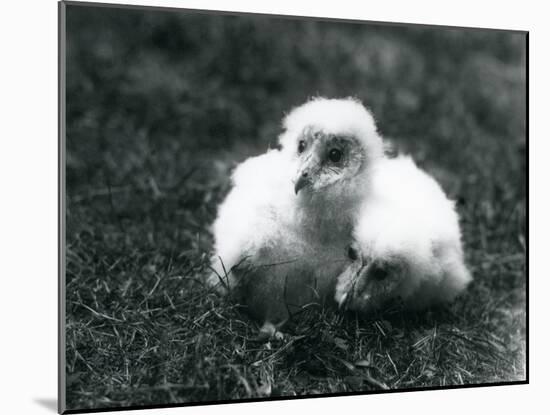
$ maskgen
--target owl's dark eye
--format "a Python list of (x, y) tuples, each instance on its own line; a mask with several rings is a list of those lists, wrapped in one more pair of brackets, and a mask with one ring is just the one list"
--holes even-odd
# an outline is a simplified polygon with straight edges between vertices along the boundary
[(340, 150), (333, 148), (335, 149), (331, 149), (328, 156), (330, 161), (336, 163), (340, 161), (342, 157), (342, 153)]
[(347, 251), (348, 256), (351, 260), (356, 261), (359, 257), (357, 250), (352, 246), (349, 246), (348, 249), (348, 253)]
[(304, 140), (300, 140), (298, 144), (298, 153), (302, 153), (305, 150), (306, 146), (306, 142)]
[(371, 271), (370, 273), (372, 278), (377, 281), (381, 281), (387, 278), (389, 274), (389, 272), (387, 268), (383, 266), (374, 266)]

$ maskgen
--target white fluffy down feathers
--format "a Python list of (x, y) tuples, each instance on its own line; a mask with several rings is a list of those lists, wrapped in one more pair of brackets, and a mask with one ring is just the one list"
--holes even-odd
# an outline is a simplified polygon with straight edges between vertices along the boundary
[(364, 148), (369, 149), (367, 156), (373, 159), (381, 158), (383, 154), (382, 140), (377, 131), (373, 116), (360, 102), (352, 98), (344, 99), (332, 99), (316, 98), (292, 110), (283, 120), (284, 133), (279, 137), (279, 141), (283, 148), (294, 150), (296, 139), (305, 127), (314, 126), (322, 131), (338, 133), (357, 137)]
[[(316, 98), (293, 110), (284, 120), (284, 131), (280, 137), (281, 148), (246, 160), (237, 167), (232, 176), (233, 188), (219, 208), (212, 230), (215, 240), (215, 250), (209, 282), (227, 292), (235, 293), (255, 317), (263, 321), (283, 322), (289, 313), (313, 302), (337, 303), (359, 311), (370, 311), (390, 299), (399, 298), (409, 307), (418, 308), (453, 300), (467, 285), (471, 277), (464, 264), (458, 218), (453, 202), (448, 199), (436, 181), (417, 167), (410, 157), (386, 158), (383, 151), (383, 140), (377, 132), (373, 117), (360, 102), (352, 99), (332, 99)], [(295, 195), (295, 182), (308, 174), (306, 186)], [(350, 256), (349, 245), (357, 252)], [(337, 146), (338, 158), (331, 153)], [(316, 187), (316, 181), (325, 183)]]
[(452, 301), (470, 282), (471, 277), (464, 264), (458, 218), (453, 201), (447, 199), (438, 183), (431, 177), (417, 167), (410, 157), (399, 157), (398, 158), (381, 160), (372, 172), (371, 188), (361, 207), (353, 234), (364, 256), (384, 263), (399, 261), (405, 265), (405, 274), (391, 294), (402, 299), (408, 307), (421, 308), (435, 303)]

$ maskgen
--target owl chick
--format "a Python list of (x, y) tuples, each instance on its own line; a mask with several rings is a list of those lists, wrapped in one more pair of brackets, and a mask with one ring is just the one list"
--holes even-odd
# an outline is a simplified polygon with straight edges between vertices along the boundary
[(335, 296), (336, 301), (350, 309), (363, 312), (376, 310), (389, 300), (400, 299), (407, 308), (420, 309), (434, 304), (452, 301), (471, 282), (471, 276), (464, 263), (458, 217), (453, 202), (449, 200), (435, 180), (417, 167), (408, 156), (381, 161), (372, 172), (369, 194), (363, 201), (353, 233), (353, 242), (347, 254), (354, 261), (338, 278)]
[(353, 99), (332, 99), (316, 98), (291, 111), (283, 122), (284, 131), (279, 138), (281, 148), (247, 160), (238, 166), (232, 176), (232, 189), (220, 206), (212, 230), (215, 240), (215, 252), (211, 262), (212, 272), (208, 281), (224, 292), (230, 292), (258, 319), (277, 325), (286, 320), (289, 315), (312, 303), (333, 302), (336, 279), (352, 261), (344, 254), (350, 242), (359, 207), (366, 194), (371, 170), (384, 156), (382, 139), (377, 132), (373, 118), (361, 103)]

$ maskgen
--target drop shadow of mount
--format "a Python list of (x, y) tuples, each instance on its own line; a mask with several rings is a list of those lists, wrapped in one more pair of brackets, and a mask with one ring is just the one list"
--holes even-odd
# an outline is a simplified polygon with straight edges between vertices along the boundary
[(35, 397), (34, 402), (43, 407), (55, 413), (57, 413), (57, 399), (53, 398), (36, 398)]

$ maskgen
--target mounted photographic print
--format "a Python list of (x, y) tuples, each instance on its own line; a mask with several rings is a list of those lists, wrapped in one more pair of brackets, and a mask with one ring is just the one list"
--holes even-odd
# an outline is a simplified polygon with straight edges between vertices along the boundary
[(527, 383), (527, 76), (528, 32), (99, 4), (60, 2), (60, 278), (59, 411), (66, 413), (326, 396)]

